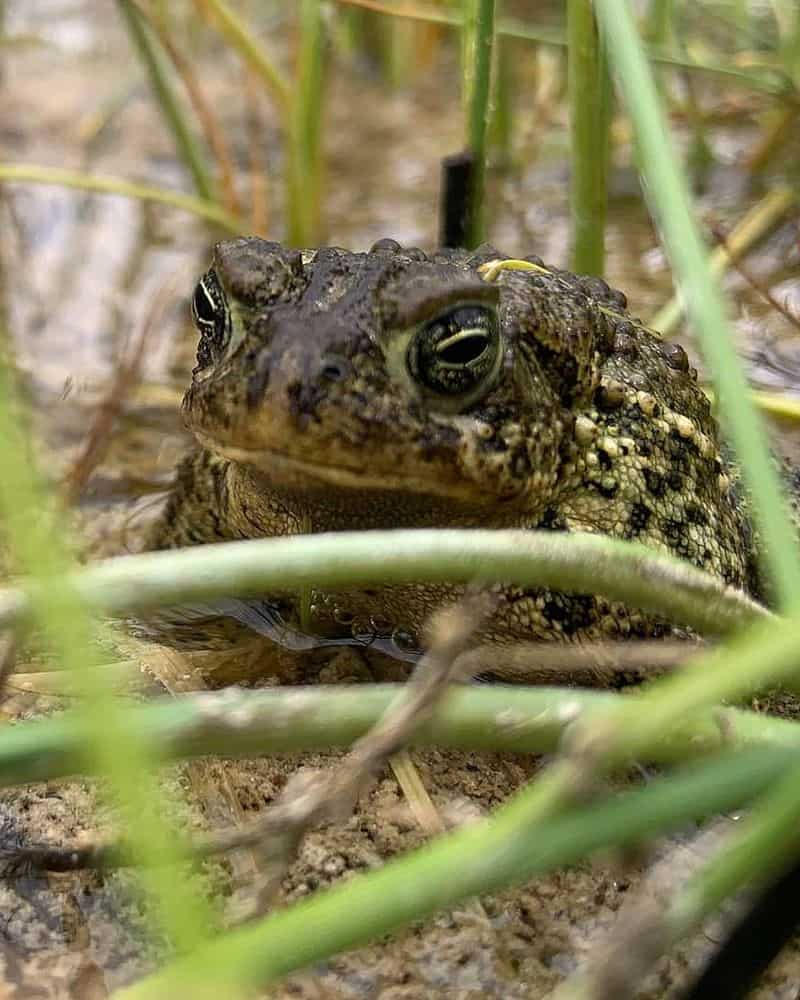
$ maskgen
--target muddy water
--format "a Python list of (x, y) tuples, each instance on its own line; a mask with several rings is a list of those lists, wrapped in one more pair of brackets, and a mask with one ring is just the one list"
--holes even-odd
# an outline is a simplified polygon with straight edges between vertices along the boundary
[[(167, 486), (176, 460), (187, 445), (177, 408), (193, 362), (194, 338), (188, 324), (187, 300), (216, 235), (187, 214), (118, 197), (103, 197), (51, 187), (16, 185), (0, 189), (0, 304), (48, 468), (59, 474), (75, 456), (127, 343), (149, 322), (153, 325), (140, 384), (127, 402), (105, 456), (80, 501), (88, 551), (107, 551), (136, 543), (136, 516), (123, 544), (119, 529), (144, 500)], [(7, 0), (5, 32), (15, 43), (0, 48), (0, 153), (2, 161), (39, 163), (188, 189), (188, 183), (111, 3), (94, 0)], [(605, 862), (540, 881), (526, 890), (486, 902), (484, 921), (465, 911), (442, 916), (387, 947), (368, 948), (294, 980), (292, 996), (400, 997), (540, 996), (569, 970), (597, 931), (607, 927), (639, 874)], [(383, 235), (428, 248), (435, 243), (439, 159), (462, 144), (454, 53), (442, 45), (400, 92), (390, 92), (370, 66), (334, 58), (326, 95), (326, 238), (333, 243), (363, 249)], [(28, 879), (6, 884), (0, 935), (21, 960), (20, 968), (53, 996), (80, 995), (88, 982), (99, 990), (125, 980), (148, 965), (138, 915), (121, 903), (119, 881), (91, 879), (51, 883)], [(561, 70), (552, 54), (519, 45), (513, 49), (517, 79), (515, 161), (510, 171), (492, 176), (490, 239), (508, 254), (533, 253), (560, 267), (568, 264), (568, 155), (565, 106), (556, 100)], [(313, 834), (283, 890), (289, 900), (422, 841), (391, 778), (385, 777), (345, 828)], [(231, 54), (201, 31), (192, 31), (187, 41), (204, 87), (235, 151), (242, 193), (248, 191), (248, 113), (258, 114), (259, 156), (266, 168), (270, 238), (283, 233), (280, 134), (274, 109), (265, 98), (246, 110), (242, 70)], [(626, 290), (635, 313), (651, 317), (671, 294), (669, 273), (641, 199), (624, 139), (616, 150), (608, 239), (608, 280)], [(446, 815), (487, 811), (537, 769), (537, 762), (431, 752), (414, 756), (438, 805)], [(730, 281), (738, 333), (756, 382), (792, 392), (800, 385), (800, 343), (793, 328), (735, 276)], [(736, 220), (759, 196), (746, 186), (740, 164), (758, 133), (744, 97), (704, 88), (701, 99), (738, 104), (741, 110), (707, 135), (717, 158), (698, 200), (698, 212), (724, 225)], [(93, 792), (78, 784), (15, 793), (3, 805), (9, 827), (29, 837), (73, 838), (92, 826)], [(748, 268), (781, 299), (799, 304), (797, 230), (787, 224), (752, 257)], [(244, 809), (257, 809), (273, 799), (298, 760), (240, 764), (231, 772)], [(284, 61), (289, 43), (289, 4), (266, 4), (263, 38)], [(698, 955), (696, 947), (680, 957), (647, 995), (665, 996), (663, 984)], [(787, 980), (779, 978), (771, 995), (782, 996)]]

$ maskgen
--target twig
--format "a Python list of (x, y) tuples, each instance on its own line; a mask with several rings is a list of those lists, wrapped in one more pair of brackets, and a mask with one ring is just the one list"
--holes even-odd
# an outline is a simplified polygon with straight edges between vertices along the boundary
[(3, 878), (26, 877), (45, 871), (63, 873), (87, 869), (104, 871), (135, 863), (126, 845), (97, 843), (71, 847), (64, 847), (45, 844), (8, 844), (0, 841), (0, 870)]
[(152, 302), (139, 332), (130, 350), (124, 351), (118, 363), (109, 391), (96, 409), (81, 451), (64, 476), (61, 484), (65, 502), (70, 505), (77, 502), (95, 468), (103, 460), (112, 436), (113, 429), (127, 399), (141, 378), (141, 371), (147, 345), (169, 301), (175, 296), (171, 281), (162, 286)]
[(727, 236), (721, 227), (712, 225), (710, 229), (715, 239), (728, 253), (733, 267), (758, 294), (793, 326), (800, 330), (800, 317), (778, 300), (764, 284), (755, 277), (749, 267), (736, 257), (731, 249)]
[(228, 851), (245, 846), (258, 847), (263, 855), (270, 854), (271, 870), (259, 889), (254, 910), (262, 913), (296, 853), (307, 829), (320, 823), (342, 819), (349, 813), (378, 770), (403, 748), (419, 725), (429, 717), (458, 670), (457, 661), (474, 631), (487, 616), (496, 603), (483, 596), (466, 599), (459, 605), (436, 613), (431, 620), (429, 650), (418, 664), (411, 678), (372, 729), (355, 743), (347, 757), (334, 769), (314, 772), (297, 772), (288, 783), (277, 804), (249, 825), (208, 835), (197, 846), (202, 854)]

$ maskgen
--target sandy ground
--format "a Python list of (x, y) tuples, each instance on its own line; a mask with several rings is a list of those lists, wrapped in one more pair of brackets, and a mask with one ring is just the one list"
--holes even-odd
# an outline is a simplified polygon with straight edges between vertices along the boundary
[[(738, 817), (720, 817), (710, 832), (691, 829), (651, 846), (637, 858), (605, 856), (440, 914), (403, 932), (300, 972), (268, 991), (271, 998), (341, 998), (345, 1000), (413, 1000), (438, 996), (459, 1000), (543, 997), (590, 953), (602, 955), (603, 941), (627, 906), (682, 881), (706, 853), (707, 845), (729, 830)], [(130, 873), (40, 876), (14, 872), (0, 886), (0, 958), (10, 997), (99, 997), (156, 967), (165, 955), (164, 943), (153, 930), (134, 875)], [(421, 845), (427, 837), (415, 821), (392, 772), (381, 773), (350, 819), (309, 832), (274, 905), (289, 903)], [(412, 757), (443, 820), (452, 826), (484, 816), (535, 774), (543, 762), (537, 757), (428, 750), (413, 752)], [(97, 833), (97, 788), (82, 782), (58, 782), (4, 792), (0, 803), (3, 843), (39, 841), (77, 843)], [(339, 755), (314, 753), (243, 761), (215, 761), (210, 774), (228, 780), (247, 819), (276, 800), (291, 775), (300, 767), (331, 767)], [(724, 920), (716, 919), (638, 985), (640, 998), (679, 997), (690, 973), (697, 970), (723, 934)], [(795, 944), (783, 953), (754, 997), (795, 1000), (800, 982), (800, 952)], [(167, 792), (184, 791), (192, 804), (190, 826), (208, 826), (184, 765), (169, 769), (164, 781)], [(210, 874), (224, 897), (234, 889), (229, 869), (213, 864)], [(239, 900), (248, 896), (247, 883), (237, 888)], [(108, 830), (108, 814), (99, 809), (103, 830)]]

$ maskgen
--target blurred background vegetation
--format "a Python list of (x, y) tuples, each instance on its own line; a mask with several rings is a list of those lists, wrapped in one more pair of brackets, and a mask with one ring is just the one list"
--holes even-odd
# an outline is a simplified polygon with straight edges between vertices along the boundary
[[(602, 50), (596, 48), (589, 4), (498, 3), (487, 122), (467, 29), (483, 5), (473, 2), (235, 2), (228, 0), (117, 0), (113, 3), (5, 0), (0, 38), (0, 182), (0, 221), (0, 311), (37, 400), (48, 404), (45, 430), (61, 450), (78, 447), (72, 410), (83, 401), (91, 406), (143, 325), (159, 326), (140, 362), (153, 400), (181, 391), (192, 358), (183, 304), (212, 241), (232, 231), (256, 233), (302, 246), (325, 241), (364, 250), (382, 235), (428, 247), (437, 244), (441, 159), (471, 147), (487, 164), (482, 234), (509, 255), (536, 252), (548, 263), (601, 274), (628, 293), (636, 312), (668, 333), (679, 332), (679, 312), (669, 305), (673, 281), (638, 180), (636, 148), (626, 107), (614, 99)], [(702, 233), (724, 265), (723, 240), (748, 257), (727, 279), (737, 301), (737, 328), (752, 376), (764, 388), (784, 389), (794, 381), (793, 326), (774, 304), (796, 311), (794, 197), (797, 183), (800, 31), (794, 2), (654, 2), (636, 8), (691, 185)], [(59, 180), (134, 196), (95, 195), (57, 185)], [(24, 181), (56, 182), (45, 188)]]

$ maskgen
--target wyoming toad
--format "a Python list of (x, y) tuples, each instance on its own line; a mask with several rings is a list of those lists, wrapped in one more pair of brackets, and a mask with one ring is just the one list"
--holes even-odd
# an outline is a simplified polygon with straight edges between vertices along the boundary
[[(682, 347), (661, 341), (625, 312), (626, 298), (600, 280), (544, 267), (534, 256), (531, 271), (503, 269), (489, 282), (478, 268), (503, 255), (488, 245), (471, 252), (445, 250), (429, 255), (384, 238), (363, 254), (329, 247), (302, 253), (254, 237), (219, 243), (212, 265), (195, 289), (191, 309), (200, 338), (193, 378), (182, 409), (199, 446), (179, 468), (177, 483), (149, 544), (155, 549), (234, 539), (351, 529), (440, 526), (509, 527), (605, 533), (678, 555), (737, 587), (757, 592), (752, 543), (732, 474), (721, 454), (716, 424)], [(494, 639), (583, 639), (660, 635), (666, 627), (644, 614), (597, 597), (508, 588), (489, 632)], [(310, 596), (311, 628), (318, 635), (399, 635), (410, 645), (427, 615), (456, 588), (416, 585)], [(232, 622), (190, 619), (177, 628), (178, 642), (196, 648), (224, 645), (244, 631)], [(298, 609), (285, 595), (273, 602), (290, 625), (298, 625)], [(218, 679), (254, 672), (253, 659), (240, 669), (228, 657)]]

